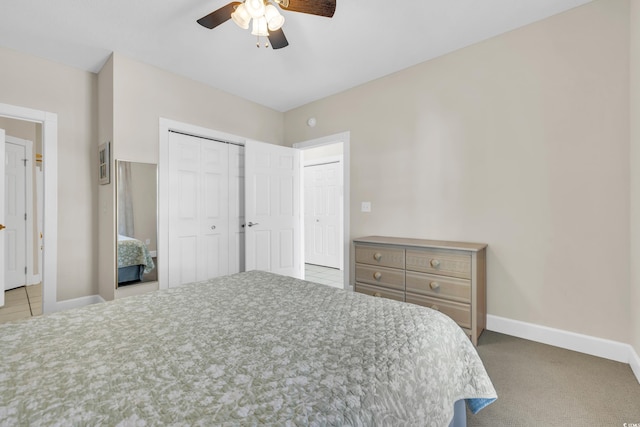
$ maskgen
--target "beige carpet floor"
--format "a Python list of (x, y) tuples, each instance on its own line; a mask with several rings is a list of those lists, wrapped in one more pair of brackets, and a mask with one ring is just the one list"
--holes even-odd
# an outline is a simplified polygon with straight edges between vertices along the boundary
[(498, 400), (476, 415), (468, 414), (468, 427), (485, 426), (489, 427), (512, 426), (586, 426), (590, 427), (607, 426), (623, 427), (635, 424), (640, 425), (640, 386), (629, 365), (529, 341), (485, 330), (480, 339), (478, 351), (498, 393)]

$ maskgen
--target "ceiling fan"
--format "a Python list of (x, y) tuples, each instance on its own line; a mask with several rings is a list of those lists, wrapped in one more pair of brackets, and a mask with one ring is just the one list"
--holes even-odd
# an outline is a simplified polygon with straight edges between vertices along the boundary
[[(248, 29), (252, 22), (252, 34), (258, 37), (258, 48), (259, 46), (259, 37), (267, 37), (273, 49), (279, 49), (288, 46), (289, 44), (282, 30), (284, 18), (273, 3), (269, 0), (246, 0), (232, 2), (197, 20), (199, 24), (209, 29), (214, 28), (230, 19), (243, 29)], [(304, 13), (331, 18), (335, 14), (336, 0), (274, 0), (284, 10)]]

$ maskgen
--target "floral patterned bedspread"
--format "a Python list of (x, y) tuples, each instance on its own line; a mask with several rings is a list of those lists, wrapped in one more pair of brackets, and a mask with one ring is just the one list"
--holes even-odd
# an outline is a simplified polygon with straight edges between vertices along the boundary
[(146, 245), (142, 241), (125, 236), (119, 235), (118, 238), (117, 254), (118, 268), (136, 265), (143, 265), (145, 274), (150, 272), (156, 267)]
[(0, 425), (143, 425), (212, 426), (259, 425), (447, 426), (452, 416), (454, 402), (464, 397), (474, 412), (496, 399), (496, 393), (476, 351), (462, 330), (451, 319), (431, 309), (341, 290), (273, 274), (253, 271), (7, 324), (0, 325)]

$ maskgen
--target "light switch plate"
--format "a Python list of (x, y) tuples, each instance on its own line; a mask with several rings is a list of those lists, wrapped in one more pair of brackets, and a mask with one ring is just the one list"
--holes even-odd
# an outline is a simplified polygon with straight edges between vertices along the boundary
[(362, 202), (361, 207), (361, 212), (371, 212), (371, 202)]

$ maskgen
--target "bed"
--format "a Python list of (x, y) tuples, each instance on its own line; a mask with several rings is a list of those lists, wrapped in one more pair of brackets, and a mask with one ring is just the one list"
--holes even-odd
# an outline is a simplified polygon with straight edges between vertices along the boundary
[(118, 269), (118, 284), (127, 284), (142, 281), (144, 275), (152, 271), (155, 267), (153, 260), (147, 247), (142, 241), (123, 235), (118, 235), (117, 255)]
[(449, 317), (428, 308), (382, 299), (264, 272), (253, 271), (57, 313), (0, 326), (0, 425), (312, 425), (392, 426), (401, 425), (447, 426), (452, 421), (454, 402), (464, 410), (463, 399), (474, 414), (496, 399), (496, 392), (472, 343)]

